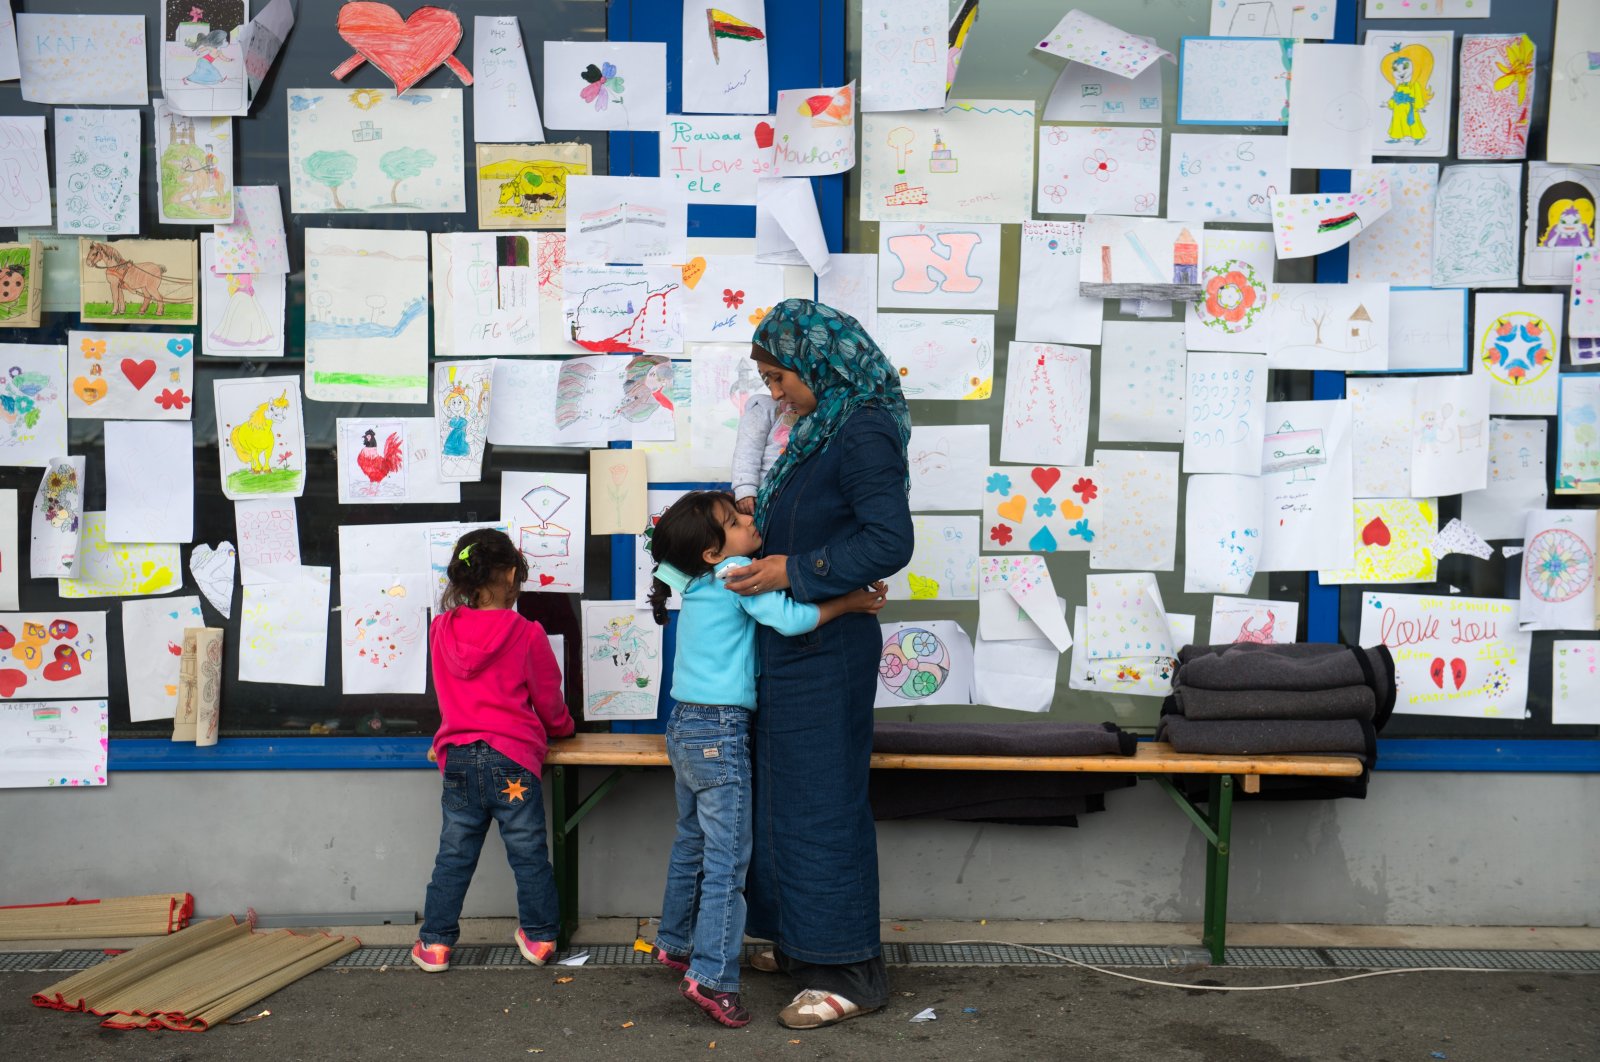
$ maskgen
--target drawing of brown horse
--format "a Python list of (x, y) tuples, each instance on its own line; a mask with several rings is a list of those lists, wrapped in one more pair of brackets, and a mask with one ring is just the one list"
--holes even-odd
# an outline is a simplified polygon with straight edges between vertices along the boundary
[(136, 263), (128, 261), (112, 245), (92, 240), (84, 260), (86, 266), (105, 270), (112, 301), (111, 315), (116, 316), (125, 314), (128, 293), (143, 300), (139, 313), (144, 314), (155, 303), (157, 316), (163, 316), (167, 302), (185, 301), (174, 295), (163, 295), (160, 289), (166, 278), (166, 267), (154, 262)]

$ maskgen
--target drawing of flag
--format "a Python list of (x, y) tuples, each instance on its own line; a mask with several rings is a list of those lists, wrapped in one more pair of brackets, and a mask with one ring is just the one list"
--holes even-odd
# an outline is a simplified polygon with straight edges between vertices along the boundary
[(61, 717), (59, 708), (46, 706), (33, 709), (33, 717), (35, 722), (52, 721), (59, 721)]
[(719, 39), (724, 38), (735, 40), (764, 40), (764, 32), (754, 25), (717, 8), (707, 8), (708, 29), (714, 60), (720, 64), (718, 45)]

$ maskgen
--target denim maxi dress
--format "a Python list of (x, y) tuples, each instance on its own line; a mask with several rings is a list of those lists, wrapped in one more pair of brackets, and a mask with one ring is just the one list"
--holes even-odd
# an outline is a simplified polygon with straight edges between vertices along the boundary
[[(850, 964), (881, 955), (876, 835), (867, 793), (874, 701), (882, 640), (876, 617), (853, 612), (802, 636), (786, 637), (764, 626), (757, 628), (757, 702), (752, 731), (754, 843), (747, 887), (749, 933), (773, 940), (780, 952), (811, 964)], [(771, 500), (763, 552), (787, 555), (792, 597), (803, 602), (821, 602), (903, 570), (913, 554), (913, 534), (906, 489), (907, 461), (896, 423), (885, 409), (869, 402), (852, 413), (825, 450), (801, 462)]]

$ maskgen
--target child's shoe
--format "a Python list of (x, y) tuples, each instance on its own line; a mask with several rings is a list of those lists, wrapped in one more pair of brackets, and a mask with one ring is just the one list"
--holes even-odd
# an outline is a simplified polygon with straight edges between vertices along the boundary
[(749, 1012), (740, 1004), (738, 992), (720, 992), (706, 988), (689, 978), (684, 978), (680, 985), (680, 991), (683, 996), (698, 1006), (716, 1021), (726, 1026), (736, 1028), (747, 1025), (751, 1020)]
[(419, 940), (411, 948), (410, 956), (413, 962), (424, 971), (432, 973), (442, 972), (448, 969), (450, 963), (451, 947), (441, 944), (428, 945)]
[(659, 945), (654, 948), (654, 960), (658, 963), (666, 966), (680, 973), (686, 973), (688, 969), (688, 955), (680, 956), (669, 952)]
[(514, 938), (521, 953), (526, 960), (537, 966), (542, 966), (555, 956), (557, 949), (555, 941), (534, 941), (529, 939), (520, 927), (515, 931)]

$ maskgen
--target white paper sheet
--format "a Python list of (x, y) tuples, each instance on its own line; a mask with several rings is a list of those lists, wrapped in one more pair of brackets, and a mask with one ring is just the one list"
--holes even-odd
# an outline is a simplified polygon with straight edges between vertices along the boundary
[(1056, 26), (1035, 45), (1036, 50), (1078, 62), (1128, 78), (1134, 77), (1161, 58), (1171, 58), (1170, 54), (1156, 45), (1151, 39), (1136, 36), (1081, 10), (1074, 9), (1067, 12)]
[(1094, 538), (1089, 567), (1100, 570), (1115, 569), (1173, 570), (1176, 545), (1180, 454), (1172, 452), (1096, 449), (1094, 456), (1095, 478), (1103, 494), (1101, 533)]
[(655, 624), (649, 612), (637, 610), (632, 601), (582, 601), (585, 719), (655, 719), (661, 690), (662, 648), (662, 627)]
[(1077, 343), (1095, 345), (1101, 342), (1104, 299), (1079, 295), (1078, 281), (1081, 271), (1083, 224), (1079, 222), (1022, 221), (1018, 279), (1016, 339), (1052, 343)]
[(1178, 647), (1166, 620), (1166, 614), (1154, 575), (1146, 571), (1087, 576), (1087, 621), (1078, 628), (1083, 653), (1091, 660), (1133, 656), (1173, 657)]
[(1593, 509), (1538, 509), (1526, 513), (1520, 587), (1519, 627), (1522, 631), (1545, 630), (1596, 630), (1595, 579), (1596, 518)]
[(755, 204), (758, 178), (775, 176), (773, 156), (774, 116), (707, 116), (687, 114), (669, 115), (660, 136), (660, 172), (678, 196), (693, 204)]
[(666, 84), (666, 47), (663, 42), (545, 41), (543, 66), (544, 88), (543, 99), (545, 126), (553, 129), (639, 131), (660, 130), (665, 116)]
[(1288, 137), (1290, 164), (1297, 168), (1348, 169), (1371, 164), (1373, 130), (1379, 112), (1370, 70), (1376, 65), (1368, 49), (1362, 45), (1296, 44), (1293, 53), (1293, 106), (1290, 111)]
[(1449, 152), (1454, 60), (1454, 34), (1450, 31), (1418, 32), (1393, 32), (1368, 29), (1364, 39), (1373, 63), (1371, 74), (1373, 95), (1379, 106), (1378, 121), (1374, 128), (1374, 153), (1388, 156), (1446, 156)]
[(249, 11), (246, 3), (184, 9), (182, 4), (161, 4), (158, 41), (160, 78), (163, 100), (158, 102), (158, 110), (163, 103), (182, 115), (201, 116), (247, 114), (249, 78), (245, 55), (245, 29)]
[(1351, 378), (1347, 383), (1347, 397), (1351, 408), (1353, 431), (1353, 488), (1356, 498), (1397, 498), (1411, 496), (1411, 473), (1417, 380), (1410, 378), (1377, 379)]
[(282, 581), (245, 584), (239, 634), (239, 681), (312, 686), (324, 685), (329, 617), (330, 567), (303, 567), (285, 572)]
[(510, 356), (527, 354), (540, 349), (543, 306), (538, 294), (537, 234), (530, 232), (432, 233), (432, 301), (434, 308), (434, 356)]
[(1255, 125), (1286, 125), (1289, 119), (1290, 42), (1270, 39), (1256, 40), (1225, 38), (1183, 37), (1180, 46), (1178, 124)]
[(1394, 654), (1397, 692), (1395, 714), (1514, 719), (1527, 717), (1527, 688), (1532, 636), (1517, 629), (1518, 605), (1512, 600), (1370, 592), (1363, 595), (1359, 644), (1367, 648), (1386, 643)]
[(1185, 358), (1184, 327), (1180, 323), (1106, 322), (1100, 363), (1099, 440), (1103, 442), (1178, 442), (1184, 438), (1185, 400)]
[(1183, 471), (1193, 473), (1227, 473), (1257, 476), (1261, 470), (1268, 372), (1266, 360), (1255, 354), (1191, 352), (1187, 361), (1183, 428)]
[(1600, 148), (1592, 137), (1592, 103), (1600, 86), (1595, 79), (1600, 70), (1591, 57), (1600, 47), (1600, 8), (1575, 3), (1558, 6), (1555, 17), (1546, 144), (1546, 159), (1574, 163), (1600, 163)]
[(1487, 485), (1490, 384), (1482, 374), (1417, 378), (1416, 382), (1412, 442), (1410, 496), (1418, 498), (1478, 491)]
[(42, 115), (0, 118), (0, 171), (6, 175), (0, 195), (0, 226), (52, 225), (50, 182), (45, 145), (45, 120)]
[(1436, 19), (1469, 19), (1490, 17), (1492, 0), (1365, 0), (1364, 17), (1368, 19), (1402, 19), (1413, 20)]
[(1592, 640), (1578, 641), (1558, 640), (1552, 641), (1551, 698), (1552, 723), (1559, 724), (1593, 725), (1600, 724), (1600, 641)]
[(682, 350), (681, 275), (677, 268), (666, 265), (624, 266), (580, 265), (568, 263), (562, 270), (563, 312), (567, 337), (580, 348), (599, 353), (674, 353)]
[(1045, 121), (1070, 121), (1147, 124), (1159, 119), (1162, 111), (1163, 89), (1163, 66), (1154, 63), (1132, 79), (1069, 60), (1054, 84), (1043, 114)]
[(82, 697), (105, 697), (108, 692), (109, 653), (105, 612), (52, 612), (21, 612), (0, 614), (0, 627), (17, 640), (10, 653), (21, 663), (32, 658), (37, 666), (22, 669), (8, 668), (0, 678), (0, 698), (11, 700), (64, 700)]
[(1085, 464), (1091, 393), (1091, 353), (1087, 349), (1050, 344), (1014, 342), (1010, 345), (999, 454), (1002, 461), (1076, 465)]
[(1352, 427), (1350, 403), (1346, 401), (1267, 402), (1267, 432), (1263, 449), (1263, 482), (1267, 509), (1260, 571), (1297, 571), (1351, 567), (1354, 561)]
[(1525, 513), (1532, 509), (1544, 509), (1547, 503), (1546, 479), (1547, 421), (1541, 420), (1491, 418), (1489, 424), (1488, 482), (1486, 488), (1462, 494), (1461, 519), (1487, 540), (1519, 539), (1523, 534)]
[(418, 694), (426, 692), (428, 664), (428, 577), (418, 574), (402, 576), (340, 572), (340, 606), (335, 622), (341, 657), (342, 692), (346, 694)]
[(293, 499), (235, 500), (235, 515), (241, 583), (245, 585), (293, 578), (301, 565), (297, 513)]
[(179, 547), (175, 544), (113, 542), (108, 536), (104, 512), (84, 512), (82, 516), (77, 559), (72, 577), (57, 579), (57, 594), (64, 599), (134, 596), (171, 593), (179, 589), (183, 580)]
[(306, 398), (315, 401), (425, 403), (429, 401), (426, 367), (429, 354), (427, 318), (428, 278), (428, 240), (423, 231), (311, 228), (305, 233), (306, 289)]
[[(1080, 638), (1069, 659), (1069, 688), (1073, 689), (1124, 695), (1163, 697), (1170, 693), (1178, 662), (1176, 657), (1134, 656), (1090, 659)], [(1195, 617), (1188, 614), (1166, 613), (1165, 620), (1175, 642), (1181, 646), (1193, 642)], [(1086, 622), (1087, 610), (1085, 606), (1076, 606), (1074, 624), (1081, 632)]]
[(10, 0), (6, 0), (0, 7), (0, 81), (17, 80), (20, 75), (20, 69), (14, 17), (10, 5)]
[(986, 314), (930, 314), (880, 313), (878, 340), (888, 358), (900, 371), (902, 389), (909, 400), (981, 400), (991, 396), (994, 372), (993, 339), (994, 317)]
[(1014, 710), (1034, 712), (1048, 712), (1053, 704), (1061, 653), (1046, 639), (995, 641), (987, 640), (980, 632), (975, 641), (974, 654), (973, 703)]
[(1462, 159), (1522, 159), (1526, 157), (1527, 137), (1536, 89), (1539, 50), (1525, 33), (1462, 35), (1458, 85), (1456, 155)]
[(1471, 287), (1516, 286), (1518, 278), (1518, 252), (1520, 231), (1522, 167), (1516, 164), (1446, 165), (1440, 176), (1434, 207), (1432, 285), (1436, 287)]
[(980, 581), (980, 634), (992, 641), (1043, 640), (1055, 653), (1064, 652), (1074, 643), (1064, 617), (1065, 600), (1057, 596), (1044, 558), (1039, 556), (983, 557)]
[[(1592, 339), (1600, 335), (1600, 303), (1596, 299), (1596, 290), (1600, 285), (1600, 263), (1593, 250), (1583, 250), (1574, 253), (1571, 295), (1569, 303), (1568, 334), (1575, 339)], [(1572, 360), (1576, 362), (1578, 358), (1574, 355)]]
[(462, 213), (464, 209), (463, 89), (435, 88), (401, 97), (388, 88), (344, 89), (292, 88), (287, 90), (290, 202), (293, 213)]
[(189, 573), (209, 604), (226, 619), (231, 618), (233, 588), (236, 580), (238, 555), (237, 550), (229, 541), (223, 540), (216, 547), (203, 543), (195, 545), (191, 551), (189, 561)]
[(0, 606), (7, 610), (15, 610), (21, 607), (18, 594), (18, 577), (21, 553), (19, 548), (18, 527), (19, 522), (18, 493), (16, 488), (0, 489)]
[(684, 340), (692, 342), (728, 342), (747, 337), (770, 309), (786, 296), (786, 267), (759, 263), (753, 254), (710, 254), (696, 255), (680, 268), (683, 285), (679, 292)]
[(149, 103), (146, 61), (146, 24), (144, 15), (77, 15), (18, 13), (16, 23), (22, 99), (35, 103), (140, 105)]
[(1275, 261), (1272, 237), (1269, 233), (1207, 229), (1203, 238), (1202, 291), (1185, 308), (1185, 333), (1188, 349), (1266, 353), (1269, 344), (1268, 313)]
[(122, 643), (130, 722), (173, 718), (176, 712), (180, 657), (185, 628), (205, 626), (198, 596), (122, 602)]
[(188, 543), (193, 539), (195, 447), (191, 422), (107, 421), (104, 439), (108, 538), (114, 542)]
[(1594, 204), (1600, 196), (1600, 166), (1559, 166), (1536, 161), (1529, 163), (1527, 179), (1527, 212), (1524, 243), (1523, 284), (1569, 286), (1573, 283), (1574, 257), (1581, 249), (1592, 249), (1596, 244)]
[(1467, 312), (1467, 293), (1466, 289), (1400, 288), (1391, 287), (1389, 307), (1389, 372), (1458, 372), (1470, 369)]
[(1357, 168), (1351, 172), (1351, 187), (1367, 188), (1381, 179), (1389, 182), (1391, 210), (1358, 232), (1349, 244), (1349, 281), (1380, 281), (1394, 285), (1428, 286), (1433, 283), (1433, 258), (1435, 197), (1439, 181), (1439, 166), (1435, 163), (1408, 162)]
[(188, 333), (79, 331), (68, 331), (68, 375), (72, 381), (67, 406), (70, 419), (189, 420), (192, 414), (193, 342)]
[(213, 247), (214, 263), (217, 273), (243, 273), (282, 274), (290, 271), (279, 187), (274, 186), (239, 186), (234, 189), (236, 208), (233, 222), (216, 226)]
[(561, 446), (559, 434), (555, 418), (556, 397), (561, 361), (547, 360), (510, 359), (498, 362), (493, 383), (494, 389), (488, 428), (488, 441), (498, 446)]
[(683, 64), (682, 76), (683, 110), (693, 113), (761, 114), (767, 110), (769, 96), (768, 61), (764, 0), (719, 0), (716, 7), (684, 5), (682, 28)]
[(1213, 600), (1209, 629), (1210, 644), (1235, 644), (1240, 643), (1289, 644), (1296, 641), (1299, 612), (1299, 602), (1217, 596)]
[(953, 221), (1013, 223), (1030, 218), (1032, 211), (1035, 102), (1031, 100), (951, 100), (943, 110), (865, 115), (862, 120), (862, 157), (861, 217), (869, 221)]
[(990, 430), (988, 425), (913, 425), (907, 453), (911, 477), (909, 508), (919, 511), (976, 511), (983, 507), (983, 478), (990, 461)]
[(0, 408), (7, 412), (0, 420), (0, 466), (43, 467), (67, 450), (68, 391), (67, 348), (62, 345), (34, 344), (0, 344), (0, 357), (9, 371), (0, 386)]
[(529, 563), (529, 575), (523, 590), (559, 593), (580, 593), (584, 590), (585, 550), (587, 539), (587, 477), (583, 474), (507, 471), (501, 474), (501, 519), (511, 526), (510, 534)]
[(283, 357), (286, 352), (285, 320), (286, 308), (286, 277), (284, 273), (224, 273), (216, 269), (215, 235), (203, 233), (200, 237), (201, 355), (215, 357)]
[(777, 93), (774, 144), (774, 172), (781, 177), (819, 176), (848, 171), (855, 166), (856, 104), (856, 84), (853, 80), (847, 86), (782, 90)]
[(295, 12), (292, 0), (269, 0), (241, 32), (241, 39), (244, 49), (244, 62), (250, 96), (253, 102), (295, 22)]
[(1202, 225), (1151, 218), (1130, 218), (1113, 215), (1091, 215), (1086, 218), (1079, 278), (1079, 292), (1086, 296), (1171, 300), (1190, 299), (1201, 294), (1201, 269), (1204, 264), (1200, 253), (1204, 230)]
[(972, 644), (963, 628), (950, 620), (923, 620), (880, 624), (883, 640), (875, 708), (907, 708), (921, 705), (968, 704), (972, 702), (973, 660)]
[(556, 385), (555, 422), (560, 442), (602, 444), (608, 441), (633, 441), (673, 439), (676, 429), (671, 391), (674, 377), (673, 362), (661, 355), (602, 356), (569, 359), (561, 365)]
[(30, 578), (70, 577), (75, 574), (78, 548), (83, 522), (86, 458), (80, 455), (49, 458), (33, 500), (30, 524)]
[(991, 466), (984, 479), (984, 548), (991, 551), (1050, 553), (1091, 549), (1101, 531), (1106, 508), (1105, 489), (1094, 467), (1033, 466)]
[(1600, 377), (1574, 374), (1562, 378), (1559, 392), (1556, 453), (1555, 492), (1559, 494), (1587, 494), (1600, 493), (1600, 450), (1596, 446), (1595, 424), (1600, 422)]
[(876, 254), (833, 254), (828, 257), (829, 267), (827, 272), (816, 279), (817, 301), (853, 316), (869, 334), (877, 334), (877, 306), (878, 263)]
[(1297, 195), (1276, 195), (1271, 198), (1271, 210), (1277, 256), (1281, 259), (1317, 255), (1347, 244), (1362, 231), (1388, 213), (1391, 208), (1391, 190), (1386, 179), (1381, 177), (1348, 193)]
[(1265, 223), (1272, 220), (1272, 201), (1277, 194), (1290, 188), (1286, 138), (1279, 136), (1174, 133), (1170, 139), (1166, 210), (1168, 218), (1205, 222)]
[(1185, 593), (1247, 593), (1258, 567), (1262, 546), (1265, 511), (1262, 479), (1252, 475), (1195, 475), (1186, 480), (1185, 564), (1184, 585)]
[(62, 234), (126, 234), (139, 232), (140, 166), (142, 149), (139, 110), (85, 110), (57, 108), (54, 121), (55, 188), (78, 192), (63, 199), (58, 204), (57, 230)]
[(976, 600), (978, 596), (979, 552), (979, 517), (942, 514), (912, 515), (913, 535), (913, 554), (908, 566), (887, 579), (889, 601), (917, 600)]
[(945, 100), (948, 44), (947, 23), (949, 12), (947, 0), (898, 0), (893, 4), (863, 4), (860, 10), (862, 111), (905, 111), (942, 107)]
[(686, 261), (686, 203), (675, 192), (671, 184), (661, 178), (593, 176), (571, 176), (567, 182), (567, 257), (569, 262), (602, 263), (664, 263)]
[(339, 418), (335, 421), (338, 465), (337, 493), (339, 504), (454, 504), (460, 501), (459, 480), (449, 482), (443, 477), (438, 430), (433, 417), (367, 418)]
[(544, 141), (544, 134), (517, 16), (479, 16), (473, 19), (473, 93), (474, 141), (481, 143), (523, 143)]
[(830, 260), (827, 242), (822, 230), (820, 218), (810, 181), (803, 178), (791, 179), (773, 178), (758, 180), (756, 222), (757, 258), (762, 262), (787, 265), (807, 265), (820, 277), (828, 272)]
[(492, 361), (436, 362), (434, 368), (434, 415), (432, 422), (438, 460), (438, 477), (445, 482), (478, 482), (481, 478), (481, 469), (492, 406), (491, 402), (496, 364)]
[(1211, 0), (1210, 33), (1217, 36), (1307, 39), (1328, 39), (1334, 35), (1337, 0), (1215, 0)]
[(1039, 213), (1056, 214), (1107, 213), (1152, 216), (1159, 214), (1162, 167), (1161, 129), (1120, 126), (1043, 126), (1039, 126), (1037, 208)]
[(1000, 290), (1000, 226), (984, 224), (885, 222), (879, 224), (879, 269), (878, 306), (882, 307), (952, 310), (997, 310)]
[(1359, 584), (1364, 585), (1421, 584), (1436, 582), (1438, 576), (1438, 558), (1434, 555), (1433, 546), (1440, 533), (1438, 498), (1399, 498), (1395, 499), (1359, 499), (1355, 501), (1353, 513), (1356, 536), (1353, 546), (1355, 563), (1347, 569), (1318, 572), (1319, 583), (1330, 586)]
[(267, 376), (213, 381), (221, 478), (224, 495), (234, 501), (270, 495), (298, 497), (305, 491), (306, 447), (299, 376)]
[(1563, 296), (1552, 293), (1515, 293), (1481, 292), (1474, 296), (1473, 325), (1477, 338), (1473, 371), (1491, 377), (1491, 412), (1495, 414), (1550, 415), (1556, 411), (1560, 352)]
[(28, 702), (0, 705), (0, 784), (0, 788), (106, 786), (107, 780), (108, 709), (106, 700), (75, 700), (46, 703)]
[(1271, 369), (1303, 369), (1339, 371), (1384, 370), (1389, 366), (1389, 291), (1387, 285), (1376, 283), (1348, 284), (1277, 284), (1272, 291), (1268, 312), (1269, 339), (1267, 361)]

